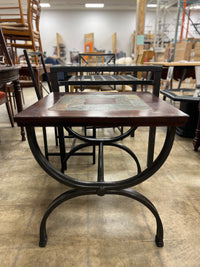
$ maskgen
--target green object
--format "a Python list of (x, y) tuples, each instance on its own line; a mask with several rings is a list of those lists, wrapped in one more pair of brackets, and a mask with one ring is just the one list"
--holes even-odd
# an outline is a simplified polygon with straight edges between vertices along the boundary
[(137, 35), (137, 45), (144, 45), (144, 35)]

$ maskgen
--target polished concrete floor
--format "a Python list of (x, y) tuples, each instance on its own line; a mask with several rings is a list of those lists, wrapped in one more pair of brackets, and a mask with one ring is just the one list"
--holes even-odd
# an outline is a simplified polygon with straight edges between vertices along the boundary
[[(21, 142), (20, 135), (20, 129), (16, 126), (11, 129), (4, 104), (0, 108), (0, 229), (0, 266), (14, 267), (31, 266), (59, 266), (96, 267), (103, 266), (126, 267), (139, 266), (196, 267), (200, 266), (200, 152), (193, 152), (192, 139), (182, 138), (176, 135), (172, 151), (166, 162), (152, 178), (139, 185), (135, 189), (150, 199), (157, 208), (162, 219), (164, 228), (164, 248), (158, 248), (155, 244), (155, 220), (152, 214), (142, 205), (134, 200), (119, 196), (86, 196), (77, 198), (64, 203), (52, 212), (48, 220), (47, 225), (48, 242), (46, 248), (38, 247), (40, 221), (49, 203), (60, 194), (68, 189), (47, 175), (36, 162), (31, 153), (27, 142)], [(135, 164), (125, 153), (115, 148), (106, 148), (105, 155), (105, 171), (107, 180), (117, 180), (123, 177), (127, 178), (135, 173)], [(96, 167), (92, 163), (91, 157), (73, 157), (69, 160), (68, 172), (71, 176), (79, 178), (93, 180), (96, 174)], [(131, 147), (138, 157), (145, 169), (148, 128), (138, 128), (134, 138), (128, 138), (122, 143)], [(164, 129), (159, 128), (156, 135), (157, 144), (155, 153), (158, 154), (164, 138)], [(28, 89), (24, 93), (27, 106), (35, 101), (33, 90)], [(53, 130), (49, 129), (48, 134), (50, 147), (52, 151), (56, 150)], [(110, 129), (98, 130), (98, 134), (108, 135), (117, 134), (117, 130)], [(60, 169), (59, 159), (55, 157), (49, 160)], [(38, 128), (38, 138), (42, 146), (42, 132)], [(66, 139), (67, 147), (70, 141)]]

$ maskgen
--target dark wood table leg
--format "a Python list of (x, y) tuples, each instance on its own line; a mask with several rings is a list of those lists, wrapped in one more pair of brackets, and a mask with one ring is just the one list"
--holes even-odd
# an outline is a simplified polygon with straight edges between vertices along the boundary
[(199, 114), (197, 128), (195, 134), (195, 136), (193, 140), (194, 151), (198, 151), (198, 149), (200, 145), (200, 100), (199, 103)]
[[(22, 111), (23, 109), (22, 101), (21, 96), (21, 90), (19, 82), (19, 80), (14, 80), (16, 81), (13, 81), (15, 93), (16, 102), (17, 106), (17, 109), (18, 113)], [(21, 127), (21, 131), (22, 141), (25, 141), (26, 140), (24, 127)]]

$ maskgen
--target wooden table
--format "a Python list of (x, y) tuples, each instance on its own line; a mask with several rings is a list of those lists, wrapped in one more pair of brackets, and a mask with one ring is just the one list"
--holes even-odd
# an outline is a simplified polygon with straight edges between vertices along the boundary
[[(21, 90), (19, 82), (19, 76), (20, 66), (8, 66), (0, 65), (0, 82), (2, 85), (11, 82), (13, 82), (14, 88), (14, 95), (16, 100), (17, 110), (19, 112), (23, 110), (21, 95)], [(22, 125), (21, 130), (22, 141), (25, 141), (25, 132), (23, 127)]]
[[(158, 212), (155, 207), (146, 197), (130, 188), (145, 181), (149, 178), (163, 165), (172, 148), (175, 132), (176, 125), (183, 125), (186, 121), (188, 117), (187, 115), (152, 94), (132, 92), (122, 93), (64, 93), (54, 92), (45, 97), (27, 109), (16, 115), (15, 120), (19, 126), (25, 126), (30, 147), (35, 158), (43, 169), (51, 176), (59, 182), (73, 189), (68, 190), (64, 193), (56, 198), (48, 207), (41, 222), (40, 231), (40, 247), (45, 246), (47, 241), (46, 226), (46, 222), (48, 217), (53, 210), (62, 203), (73, 198), (85, 195), (96, 195), (101, 196), (108, 194), (121, 195), (138, 201), (148, 208), (155, 217), (157, 226), (155, 241), (158, 247), (163, 247), (163, 226)], [(65, 162), (77, 151), (82, 148), (90, 146), (98, 146), (99, 150), (98, 157), (97, 179), (92, 181), (85, 181), (82, 179), (75, 179), (61, 172), (51, 165), (42, 153), (38, 145), (35, 133), (35, 128), (40, 126), (45, 127), (57, 126), (61, 135), (63, 127), (76, 137), (84, 142), (76, 146), (68, 153), (64, 155), (63, 160)], [(135, 153), (129, 148), (117, 141), (122, 140), (130, 135), (135, 127), (143, 127), (141, 126), (166, 127), (166, 137), (163, 146), (160, 152), (150, 165), (142, 169), (139, 161)], [(104, 171), (103, 152), (105, 146), (114, 146), (128, 153), (132, 158), (137, 174), (129, 178), (112, 181), (105, 181)], [(106, 127), (127, 126), (131, 127), (126, 132), (118, 136), (107, 138), (86, 137), (79, 134), (72, 130), (72, 126), (91, 126)], [(141, 144), (141, 150), (145, 149), (145, 144)]]
[(145, 64), (152, 65), (162, 65), (167, 67), (174, 66), (179, 67), (184, 66), (182, 67), (187, 66), (200, 66), (200, 62), (199, 61), (189, 62), (168, 62), (163, 61), (159, 62), (145, 62)]
[[(161, 65), (163, 66), (162, 77), (163, 79), (167, 79), (168, 69), (171, 67), (173, 67), (173, 74), (172, 78), (175, 80), (177, 81), (179, 80), (178, 88), (176, 89), (179, 89), (183, 80), (190, 77), (194, 79), (195, 79), (195, 66), (200, 66), (200, 62), (145, 62), (146, 65), (150, 65), (154, 66), (157, 65)], [(173, 88), (172, 85), (172, 79), (171, 80), (170, 87)]]

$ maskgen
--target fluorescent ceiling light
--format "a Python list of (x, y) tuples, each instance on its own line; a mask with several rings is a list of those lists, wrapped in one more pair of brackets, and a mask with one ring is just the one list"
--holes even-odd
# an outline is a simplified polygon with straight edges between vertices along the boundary
[(147, 7), (153, 7), (151, 8), (157, 7), (157, 4), (147, 4)]
[(40, 3), (40, 6), (43, 7), (49, 7), (52, 6), (48, 3)]
[(104, 7), (104, 3), (86, 3), (85, 6), (87, 8), (103, 8)]

